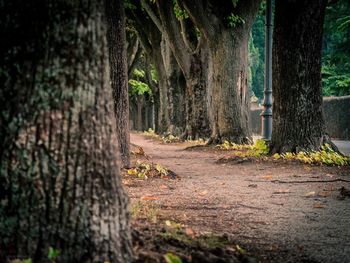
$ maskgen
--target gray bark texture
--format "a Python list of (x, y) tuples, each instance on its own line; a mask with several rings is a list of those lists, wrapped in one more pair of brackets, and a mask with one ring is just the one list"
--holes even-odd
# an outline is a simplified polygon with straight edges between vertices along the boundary
[[(186, 87), (184, 95), (185, 101), (185, 129), (182, 136), (184, 139), (191, 138), (189, 139), (208, 138), (211, 134), (208, 113), (208, 102), (207, 98), (208, 78), (207, 70), (209, 62), (209, 55), (207, 46), (202, 42), (197, 43), (197, 47), (193, 50), (193, 44), (191, 40), (197, 40), (197, 36), (195, 39), (188, 39), (188, 35), (186, 31), (186, 22), (178, 20), (175, 15), (172, 1), (160, 0), (157, 4), (160, 19), (159, 23), (163, 32), (164, 37), (185, 77)], [(189, 26), (193, 28), (193, 23)]]
[[(0, 80), (3, 86), (0, 92), (0, 138), (1, 142), (0, 159), (0, 263), (16, 258), (32, 258), (34, 262), (47, 262), (49, 247), (59, 250), (60, 254), (56, 262), (131, 262), (132, 258), (131, 242), (127, 205), (128, 201), (119, 176), (121, 164), (113, 99), (110, 81), (109, 50), (107, 44), (107, 26), (105, 4), (110, 2), (64, 0), (60, 1), (34, 0), (30, 1), (0, 1), (1, 13)], [(123, 59), (118, 52), (115, 58), (119, 62)], [(117, 73), (116, 78), (123, 76)]]
[(302, 150), (318, 150), (323, 143), (331, 142), (325, 130), (325, 124), (322, 109), (321, 73), (321, 54), (323, 25), (326, 2), (326, 0), (304, 1), (288, 1), (276, 1), (275, 17), (273, 57), (273, 130), (271, 144), (271, 153), (296, 152)]
[(111, 83), (113, 91), (113, 95), (115, 108), (117, 134), (122, 163), (122, 167), (130, 167), (130, 144), (129, 111), (128, 75), (128, 70), (126, 48), (125, 18), (123, 2), (121, 1), (110, 0), (106, 2), (107, 32), (107, 38), (109, 53)]
[[(239, 1), (235, 4), (231, 1), (225, 1), (220, 4), (216, 1), (212, 0), (205, 1), (195, 0), (181, 0), (181, 2), (189, 14), (191, 18), (208, 42), (210, 54), (211, 63), (209, 67), (209, 116), (212, 132), (210, 142), (217, 143), (227, 140), (237, 143), (246, 143), (251, 141), (251, 134), (249, 120), (249, 113), (250, 101), (248, 89), (248, 44), (249, 36), (254, 19), (259, 7), (260, 0)], [(242, 19), (232, 26), (229, 25), (228, 18), (233, 14)]]
[(186, 84), (185, 79), (181, 70), (166, 40), (163, 38), (162, 44), (161, 48), (163, 61), (166, 74), (167, 85), (168, 89), (167, 91), (168, 105), (169, 119), (170, 127), (168, 127), (167, 132), (177, 136), (181, 135), (185, 128), (185, 94)]

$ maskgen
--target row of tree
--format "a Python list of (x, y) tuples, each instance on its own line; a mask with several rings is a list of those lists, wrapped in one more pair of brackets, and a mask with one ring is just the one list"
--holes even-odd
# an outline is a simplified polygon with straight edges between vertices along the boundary
[[(34, 262), (44, 262), (50, 247), (60, 251), (59, 262), (131, 262), (132, 253), (127, 200), (119, 176), (121, 167), (129, 164), (128, 92), (127, 75), (136, 74), (132, 83), (137, 94), (145, 80), (149, 81), (149, 89), (143, 85), (143, 94), (154, 94), (144, 101), (155, 99), (155, 107), (149, 111), (158, 111), (157, 130), (162, 131), (179, 127), (185, 137), (211, 137), (211, 142), (219, 142), (224, 139), (240, 143), (249, 140), (248, 45), (252, 24), (260, 5), (260, 0), (221, 1), (183, 0), (174, 1), (158, 0), (153, 4), (143, 1), (128, 4), (127, 14), (136, 34), (125, 37), (124, 8), (121, 0), (30, 0), (5, 1), (0, 0), (0, 78), (2, 85), (0, 92), (0, 261), (5, 262), (12, 258), (32, 258)], [(321, 108), (322, 102), (320, 80), (322, 27), (326, 0), (304, 1), (294, 0), (276, 2), (274, 48), (274, 132), (272, 143), (274, 151), (295, 150), (299, 148), (316, 149), (326, 140)], [(139, 45), (144, 49), (144, 59), (140, 61)], [(141, 63), (144, 69), (136, 73), (133, 69)], [(132, 59), (126, 60), (127, 52)], [(128, 50), (124, 45), (127, 38)]]
[[(249, 116), (251, 89), (261, 98), (264, 69), (262, 58), (264, 35), (264, 14), (265, 3), (258, 0), (244, 1), (225, 1), (219, 5), (214, 1), (189, 1), (182, 0), (149, 2), (145, 0), (128, 2), (126, 9), (129, 34), (139, 40), (129, 44), (135, 52), (129, 52), (130, 60), (135, 61), (137, 53), (141, 54), (137, 59), (143, 63), (129, 63), (130, 78), (134, 79), (133, 72), (135, 68), (143, 70), (145, 77), (153, 64), (157, 75), (157, 84), (150, 77), (144, 78), (142, 83), (149, 83), (148, 103), (141, 100), (142, 94), (137, 94), (131, 116), (138, 124), (133, 126), (141, 131), (150, 127), (155, 128), (158, 133), (180, 134), (182, 138), (209, 138), (209, 143), (218, 143), (227, 140), (237, 143), (246, 143), (251, 141), (251, 133), (249, 123)], [(321, 55), (324, 19), (327, 1), (315, 1), (315, 5), (320, 12), (315, 13), (309, 10), (314, 7), (300, 2), (280, 4), (276, 2), (273, 69), (274, 75), (274, 127), (271, 152), (297, 151), (302, 149), (313, 150), (330, 141), (325, 130), (321, 106), (322, 102), (321, 77)], [(288, 15), (284, 7), (290, 7), (297, 13), (293, 16)], [(142, 104), (147, 107), (146, 113), (141, 112)], [(155, 116), (152, 121), (147, 121), (147, 116)], [(343, 2), (342, 9), (348, 8)], [(330, 8), (338, 7), (331, 3)], [(152, 105), (156, 106), (157, 111), (152, 109)], [(305, 13), (298, 8), (305, 8)]]

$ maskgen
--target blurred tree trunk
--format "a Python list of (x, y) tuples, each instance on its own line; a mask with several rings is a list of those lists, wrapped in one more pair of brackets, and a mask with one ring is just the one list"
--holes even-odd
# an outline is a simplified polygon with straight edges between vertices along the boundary
[(143, 131), (143, 124), (142, 126), (143, 120), (142, 115), (142, 111), (144, 104), (144, 99), (143, 95), (137, 95), (137, 130), (139, 131)]
[(325, 12), (326, 0), (307, 1), (286, 1), (276, 1), (275, 17), (273, 59), (273, 95), (274, 99), (273, 108), (273, 131), (271, 145), (271, 152), (295, 152), (303, 150), (318, 150), (323, 143), (330, 143), (330, 139), (325, 130), (325, 124), (322, 109), (321, 68), (321, 54), (323, 27), (324, 16)]
[[(129, 218), (127, 210), (127, 199), (119, 176), (120, 158), (110, 76), (105, 7), (100, 1), (79, 1), (65, 0), (59, 1), (37, 0), (35, 1), (1, 1), (0, 28), (1, 38), (0, 55), (0, 80), (3, 85), (0, 92), (0, 138), (1, 142), (0, 161), (0, 262), (19, 257), (31, 258), (36, 262), (46, 261), (50, 246), (61, 251), (57, 262), (131, 262), (132, 253), (130, 241)], [(123, 82), (121, 74), (116, 74), (114, 81)], [(122, 61), (120, 54), (116, 54), (116, 61)], [(115, 26), (123, 26), (119, 23)]]
[(121, 154), (122, 166), (125, 167), (130, 167), (130, 139), (129, 116), (129, 104), (128, 81), (128, 70), (126, 48), (125, 18), (123, 2), (111, 0), (106, 2), (107, 4), (106, 8), (107, 20), (107, 37), (109, 52), (109, 56), (111, 75), (111, 83), (113, 91), (114, 102), (115, 106), (116, 124), (119, 146)]

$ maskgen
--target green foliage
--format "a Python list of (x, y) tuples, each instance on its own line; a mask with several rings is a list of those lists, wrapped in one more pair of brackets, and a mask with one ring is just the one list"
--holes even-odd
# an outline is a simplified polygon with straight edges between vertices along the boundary
[(339, 23), (337, 28), (339, 31), (343, 31), (350, 30), (350, 16), (344, 16), (346, 17), (339, 18), (337, 22)]
[(323, 94), (326, 96), (341, 96), (350, 94), (350, 18), (350, 4), (347, 0), (342, 0), (331, 3), (327, 8), (326, 12), (324, 28), (323, 50), (322, 65), (322, 76)]
[(262, 139), (258, 139), (255, 143), (254, 145), (242, 144), (236, 144), (228, 141), (224, 141), (224, 143), (220, 145), (216, 146), (221, 149), (228, 150), (236, 150), (239, 151), (235, 153), (237, 156), (242, 157), (261, 157), (265, 156), (269, 153), (269, 149), (267, 143), (266, 145), (266, 141)]
[(134, 3), (132, 3), (132, 0), (124, 0), (124, 5), (125, 9), (129, 9), (132, 10), (136, 9), (136, 7)]
[[(296, 160), (300, 161), (307, 164), (323, 164), (329, 166), (339, 166), (350, 165), (350, 156), (345, 156), (340, 154), (336, 152), (327, 144), (318, 151), (307, 152), (301, 151), (297, 153), (293, 153), (289, 152), (281, 154), (276, 153), (272, 157), (273, 159)], [(235, 153), (236, 156), (245, 158), (248, 157), (266, 157), (269, 152), (269, 148), (265, 140), (259, 138), (254, 145), (240, 145), (232, 143), (226, 141), (222, 144), (218, 146), (220, 149), (229, 150), (236, 150), (239, 151)]]
[(149, 86), (145, 83), (144, 82), (132, 79), (131, 80), (130, 78), (129, 83), (131, 87), (131, 88), (129, 91), (130, 94), (133, 95), (146, 95), (144, 94), (152, 95), (152, 91)]
[(332, 65), (323, 65), (322, 69), (322, 73), (323, 79), (322, 78), (323, 88), (323, 94), (327, 96), (342, 96), (349, 95), (350, 93), (350, 73), (345, 72), (341, 74), (339, 67), (334, 64)]
[(176, 18), (180, 20), (189, 18), (189, 16), (187, 12), (182, 8), (179, 5), (178, 0), (173, 0), (174, 11)]
[(323, 146), (322, 146), (320, 151), (307, 152), (301, 151), (297, 153), (292, 153), (288, 152), (283, 154), (277, 154), (273, 155), (273, 159), (295, 160), (308, 164), (323, 164), (329, 166), (339, 166), (350, 165), (350, 156), (344, 156), (337, 153), (327, 144)]
[(133, 76), (136, 78), (144, 78), (145, 76), (145, 72), (146, 71), (142, 70), (135, 68), (133, 72)]
[(243, 20), (240, 16), (239, 16), (232, 13), (227, 17), (227, 22), (229, 27), (233, 28), (239, 25), (240, 24), (245, 24), (244, 18)]
[(182, 262), (181, 258), (180, 258), (174, 254), (169, 252), (170, 253), (166, 253), (164, 256), (165, 261), (168, 263), (182, 263)]
[(52, 262), (55, 262), (57, 260), (60, 253), (59, 250), (51, 247), (49, 247), (48, 255), (48, 259)]
[(265, 58), (264, 54), (265, 50), (265, 24), (264, 11), (266, 6), (265, 1), (262, 1), (260, 8), (252, 28), (252, 32), (251, 37), (249, 43), (249, 63), (251, 75), (249, 81), (249, 85), (253, 91), (256, 97), (261, 100), (263, 97), (264, 83), (265, 67), (264, 62), (265, 64)]
[(246, 150), (251, 149), (251, 145), (241, 144), (237, 144), (230, 142), (226, 140), (225, 139), (224, 143), (221, 144), (216, 146), (217, 147), (224, 150), (244, 150), (244, 149)]
[(248, 155), (254, 157), (258, 157), (265, 156), (269, 153), (269, 149), (268, 145), (267, 145), (265, 140), (261, 139), (258, 139), (252, 147), (247, 152)]

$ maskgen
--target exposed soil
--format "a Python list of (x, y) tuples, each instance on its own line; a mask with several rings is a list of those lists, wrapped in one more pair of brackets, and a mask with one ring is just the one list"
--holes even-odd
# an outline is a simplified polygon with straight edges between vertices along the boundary
[[(158, 163), (176, 173), (175, 179), (161, 178), (142, 179), (127, 177), (124, 181), (133, 206), (138, 203), (153, 208), (148, 212), (156, 214), (147, 220), (143, 217), (136, 216), (133, 224), (135, 229), (134, 238), (138, 253), (146, 253), (147, 249), (155, 252), (154, 259), (161, 253), (172, 251), (181, 256), (185, 261), (194, 262), (265, 262), (330, 262), (335, 263), (350, 262), (350, 199), (346, 192), (350, 187), (350, 167), (331, 167), (307, 165), (298, 162), (245, 160), (227, 159), (232, 153), (207, 147), (197, 147), (186, 149), (189, 145), (185, 143), (166, 144), (147, 138), (140, 134), (131, 133), (131, 143), (142, 147), (150, 162)], [(167, 220), (178, 223), (186, 233), (195, 238), (202, 234), (217, 235), (227, 238), (227, 244), (219, 251), (180, 241), (170, 246), (164, 238), (167, 230), (163, 223)], [(194, 253), (202, 253), (202, 258), (196, 260)], [(231, 250), (237, 259), (229, 261)], [(146, 158), (141, 155), (133, 156), (134, 160)], [(237, 244), (249, 252), (241, 253)], [(239, 257), (243, 254), (249, 257)], [(139, 262), (146, 262), (141, 258)]]

